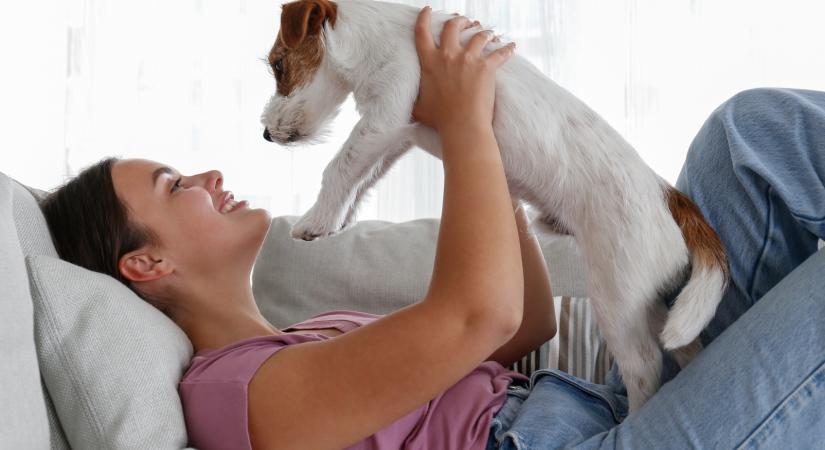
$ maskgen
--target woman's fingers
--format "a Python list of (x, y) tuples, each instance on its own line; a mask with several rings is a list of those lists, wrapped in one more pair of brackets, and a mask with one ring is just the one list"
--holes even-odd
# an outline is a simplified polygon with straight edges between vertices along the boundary
[(446, 22), (441, 35), (441, 48), (445, 50), (454, 51), (458, 51), (461, 47), (459, 43), (459, 32), (464, 29), (466, 25), (470, 22), (466, 17), (460, 16), (456, 16)]
[(486, 30), (477, 33), (472, 37), (467, 46), (467, 51), (474, 54), (480, 54), (483, 48), (493, 39), (494, 35), (492, 31)]
[[(479, 21), (472, 21), (463, 16), (453, 14), (454, 17), (445, 22), (441, 36), (441, 49), (453, 52), (471, 52), (479, 55), (483, 49), (491, 40), (496, 42), (497, 38), (492, 31), (486, 30), (475, 34), (470, 40), (466, 48), (462, 49), (459, 39), (460, 32), (469, 28), (480, 26)], [(432, 9), (428, 6), (420, 11), (415, 24), (415, 41), (419, 59), (423, 62), (431, 57), (437, 49), (431, 29), (431, 19)], [(495, 67), (499, 67), (511, 57), (516, 44), (511, 43), (492, 52), (488, 57)]]
[(515, 43), (512, 42), (492, 52), (487, 58), (497, 68), (504, 64), (509, 58), (513, 55), (515, 47)]
[(431, 9), (428, 5), (419, 12), (415, 26), (415, 41), (418, 54), (419, 57), (422, 61), (435, 51), (436, 48), (433, 36), (431, 30)]

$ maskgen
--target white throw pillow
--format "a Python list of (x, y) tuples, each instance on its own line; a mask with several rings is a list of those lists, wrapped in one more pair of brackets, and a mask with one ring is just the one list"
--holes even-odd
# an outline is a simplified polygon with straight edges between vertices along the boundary
[(177, 389), (179, 380), (190, 362), (192, 351), (191, 343), (181, 329), (159, 311), (145, 302), (117, 280), (49, 256), (30, 256), (26, 258), (35, 312), (35, 336), (40, 369), (60, 421), (71, 446), (77, 449), (180, 449), (187, 445), (187, 437), (182, 409)]

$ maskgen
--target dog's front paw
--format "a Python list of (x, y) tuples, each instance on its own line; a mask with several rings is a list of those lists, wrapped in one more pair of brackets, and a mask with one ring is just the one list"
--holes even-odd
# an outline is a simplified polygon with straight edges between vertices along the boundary
[(342, 223), (339, 231), (349, 228), (356, 222), (356, 211), (354, 207), (350, 207)]
[(317, 209), (313, 207), (293, 225), (291, 232), (292, 238), (296, 240), (312, 241), (317, 239), (326, 237), (337, 233), (343, 228), (343, 224), (330, 215), (326, 216), (323, 214), (316, 213)]

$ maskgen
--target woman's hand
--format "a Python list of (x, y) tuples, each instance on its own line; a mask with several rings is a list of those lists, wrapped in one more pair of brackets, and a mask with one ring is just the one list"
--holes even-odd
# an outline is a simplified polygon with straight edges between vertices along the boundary
[(459, 33), (473, 23), (463, 16), (457, 16), (444, 23), (440, 46), (436, 46), (430, 27), (431, 7), (426, 7), (420, 12), (415, 26), (416, 44), (421, 66), (421, 77), (418, 98), (413, 110), (413, 119), (432, 128), (442, 134), (451, 129), (482, 125), (488, 127), (492, 124), (495, 93), (495, 72), (512, 56), (515, 44), (511, 43), (492, 52), (486, 56), (482, 54), (483, 47), (495, 37), (491, 31), (482, 31), (473, 36), (465, 48), (459, 43)]

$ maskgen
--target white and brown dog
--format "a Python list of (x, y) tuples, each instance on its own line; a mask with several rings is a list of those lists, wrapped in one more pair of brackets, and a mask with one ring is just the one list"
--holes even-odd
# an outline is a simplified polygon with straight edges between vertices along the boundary
[[(494, 126), (511, 194), (540, 210), (545, 217), (575, 234), (589, 272), (589, 292), (600, 330), (619, 366), (629, 394), (630, 410), (636, 410), (659, 388), (662, 357), (659, 342), (684, 366), (698, 349), (697, 337), (713, 316), (728, 282), (727, 263), (721, 242), (694, 204), (651, 170), (627, 142), (597, 114), (516, 54), (497, 73)], [(365, 0), (302, 0), (283, 5), (280, 31), (268, 58), (277, 81), (277, 91), (262, 113), (265, 139), (288, 144), (315, 138), (337, 113), (340, 104), (352, 92), (361, 118), (345, 143), (323, 173), (323, 184), (316, 204), (293, 226), (293, 238), (310, 240), (336, 233), (353, 221), (359, 200), (402, 154), (417, 145), (439, 158), (441, 145), (435, 131), (411, 122), (411, 112), (417, 96), (420, 71), (413, 35), (418, 9), (409, 6)], [(447, 15), (434, 13), (432, 27), (437, 40)], [(668, 314), (661, 298), (681, 288)], [(463, 42), (480, 30), (476, 28), (463, 31)], [(504, 44), (491, 42), (488, 51)]]

